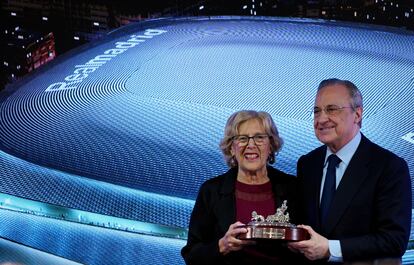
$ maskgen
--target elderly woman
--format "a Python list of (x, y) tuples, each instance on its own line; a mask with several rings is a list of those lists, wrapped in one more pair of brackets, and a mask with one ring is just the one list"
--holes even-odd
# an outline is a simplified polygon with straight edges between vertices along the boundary
[(287, 249), (283, 242), (277, 241), (267, 243), (238, 239), (239, 234), (247, 233), (247, 229), (242, 226), (251, 220), (253, 210), (264, 217), (275, 213), (277, 208), (281, 206), (284, 200), (288, 201), (288, 210), (292, 223), (299, 221), (295, 195), (296, 181), (295, 177), (284, 173), (268, 165), (275, 163), (275, 155), (280, 149), (283, 142), (269, 113), (247, 110), (236, 112), (230, 116), (225, 127), (224, 137), (220, 143), (220, 147), (227, 163), (231, 168), (224, 174), (206, 181), (201, 187), (190, 219), (188, 241), (182, 252), (186, 264), (293, 264), (294, 254)]

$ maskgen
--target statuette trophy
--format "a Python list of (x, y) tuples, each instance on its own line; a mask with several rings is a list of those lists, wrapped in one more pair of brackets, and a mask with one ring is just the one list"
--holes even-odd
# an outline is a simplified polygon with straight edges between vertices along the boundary
[(287, 200), (284, 200), (281, 207), (277, 208), (276, 213), (268, 216), (265, 219), (264, 216), (260, 215), (255, 211), (252, 212), (252, 217), (251, 222), (244, 226), (247, 228), (248, 232), (239, 236), (240, 239), (273, 239), (289, 241), (297, 241), (306, 240), (310, 238), (310, 236), (306, 230), (302, 228), (300, 228), (293, 224), (289, 223), (289, 213), (286, 212), (287, 208)]

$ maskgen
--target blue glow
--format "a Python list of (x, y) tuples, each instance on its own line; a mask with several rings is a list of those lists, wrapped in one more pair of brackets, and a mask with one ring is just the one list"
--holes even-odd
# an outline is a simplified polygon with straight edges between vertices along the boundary
[[(100, 42), (90, 44), (59, 58), (37, 71), (13, 88), (0, 94), (0, 193), (64, 207), (147, 223), (157, 223), (168, 226), (186, 227), (199, 186), (204, 181), (227, 170), (218, 147), (226, 120), (232, 112), (242, 109), (264, 110), (272, 114), (285, 143), (274, 166), (286, 172), (294, 174), (298, 157), (320, 145), (314, 135), (310, 113), (317, 85), (323, 79), (332, 77), (353, 80), (364, 94), (364, 114), (363, 133), (375, 142), (401, 156), (408, 162), (411, 176), (414, 176), (414, 109), (414, 32), (363, 25), (305, 19), (294, 19), (231, 17), (199, 17), (201, 18), (161, 19), (126, 26), (110, 34)], [(69, 257), (76, 256), (67, 244), (55, 250), (55, 245), (42, 242), (43, 235), (33, 239), (23, 236), (9, 223), (1, 226), (0, 235)], [(59, 219), (53, 224), (46, 234), (59, 232)], [(72, 240), (78, 226), (71, 224), (67, 237)], [(76, 259), (91, 264), (106, 264), (89, 259)], [(25, 215), (30, 221), (42, 217)]]
[(149, 223), (133, 220), (88, 212), (74, 209), (67, 208), (45, 203), (37, 202), (13, 196), (0, 193), (0, 208), (25, 213), (32, 214), (45, 217), (59, 219), (63, 221), (67, 221), (74, 222), (107, 228), (142, 234), (180, 239), (187, 239), (187, 229), (184, 228), (167, 226), (153, 223)]
[[(15, 241), (48, 253), (84, 264), (110, 265), (117, 264), (169, 264), (174, 265), (183, 264), (180, 255), (180, 250), (185, 244), (185, 240), (150, 236), (82, 224), (17, 212), (0, 209), (0, 231), (1, 237)], [(45, 265), (39, 259), (35, 258), (22, 263), (27, 265), (34, 264), (40, 264)], [(3, 258), (9, 259), (13, 253), (5, 252), (0, 248), (0, 260)]]

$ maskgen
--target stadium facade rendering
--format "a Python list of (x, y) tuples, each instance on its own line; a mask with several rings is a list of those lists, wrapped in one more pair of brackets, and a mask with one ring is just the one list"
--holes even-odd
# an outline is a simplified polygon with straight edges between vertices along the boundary
[(88, 44), (58, 58), (0, 94), (0, 237), (82, 264), (132, 264), (137, 260), (150, 264), (184, 264), (178, 251), (184, 245), (189, 218), (199, 186), (207, 179), (224, 172), (227, 168), (218, 147), (226, 120), (232, 112), (243, 109), (263, 110), (271, 113), (284, 140), (284, 145), (276, 160), (275, 167), (295, 175), (297, 158), (320, 145), (313, 133), (311, 112), (316, 88), (321, 80), (333, 77), (350, 80), (357, 84), (364, 96), (364, 119), (362, 132), (375, 142), (391, 150), (408, 161), (411, 177), (414, 170), (414, 33), (399, 29), (331, 21), (258, 17), (200, 17), (196, 18), (169, 18), (145, 21), (129, 25), (110, 33), (100, 41)]

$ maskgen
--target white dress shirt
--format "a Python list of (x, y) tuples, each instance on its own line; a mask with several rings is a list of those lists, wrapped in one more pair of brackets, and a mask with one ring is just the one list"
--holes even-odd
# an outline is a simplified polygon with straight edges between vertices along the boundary
[[(341, 160), (339, 164), (336, 169), (336, 189), (339, 186), (345, 171), (357, 149), (360, 143), (361, 139), (361, 134), (362, 133), (358, 132), (353, 139), (340, 149), (336, 154)], [(330, 256), (328, 261), (335, 262), (343, 262), (342, 252), (339, 240), (329, 240), (329, 248)], [(334, 153), (328, 148), (327, 149), (324, 165), (323, 173), (322, 184), (320, 188), (320, 201), (321, 199), (327, 168), (327, 160), (329, 156)]]

